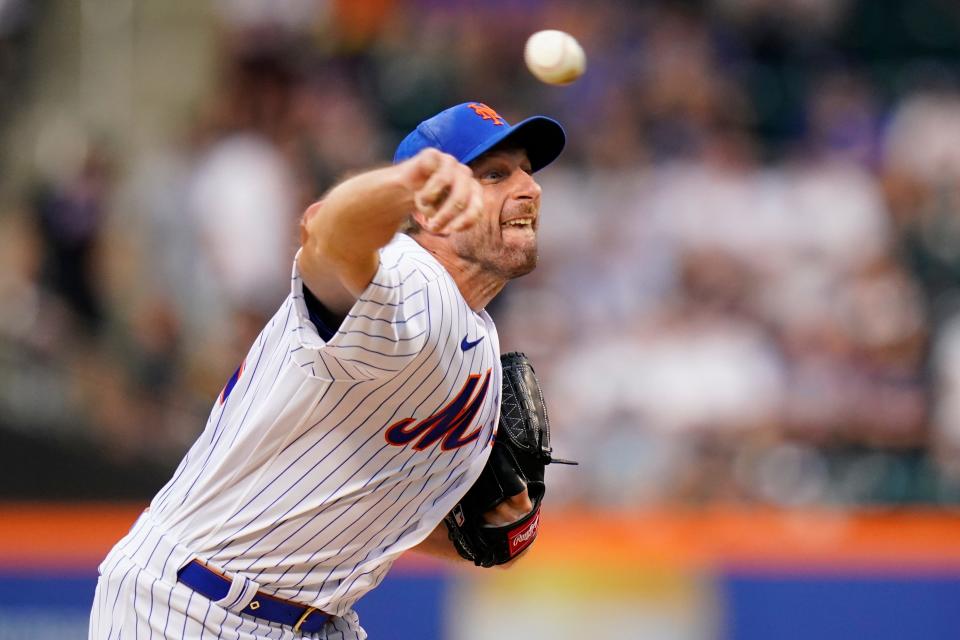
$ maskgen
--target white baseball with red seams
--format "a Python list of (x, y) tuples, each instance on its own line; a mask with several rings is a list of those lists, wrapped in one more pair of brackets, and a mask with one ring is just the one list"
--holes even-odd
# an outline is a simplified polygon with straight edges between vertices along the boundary
[(534, 33), (527, 41), (524, 51), (524, 59), (528, 68), (535, 77), (548, 84), (563, 85), (569, 84), (581, 76), (586, 68), (586, 56), (581, 46), (573, 36), (561, 30), (544, 30)]

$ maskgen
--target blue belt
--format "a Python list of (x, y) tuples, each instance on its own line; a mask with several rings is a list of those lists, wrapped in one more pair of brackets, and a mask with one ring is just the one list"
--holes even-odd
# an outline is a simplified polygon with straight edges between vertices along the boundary
[[(294, 632), (313, 633), (320, 631), (331, 615), (312, 607), (285, 600), (258, 591), (252, 600), (240, 613), (293, 627)], [(232, 583), (230, 579), (211, 569), (198, 560), (193, 560), (178, 571), (178, 581), (211, 600), (216, 601), (226, 597)]]

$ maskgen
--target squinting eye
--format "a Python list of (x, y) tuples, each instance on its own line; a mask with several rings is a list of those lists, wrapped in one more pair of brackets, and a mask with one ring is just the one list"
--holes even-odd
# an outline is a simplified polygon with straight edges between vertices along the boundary
[(498, 170), (491, 170), (487, 172), (481, 176), (485, 179), (498, 179), (503, 177), (503, 173)]

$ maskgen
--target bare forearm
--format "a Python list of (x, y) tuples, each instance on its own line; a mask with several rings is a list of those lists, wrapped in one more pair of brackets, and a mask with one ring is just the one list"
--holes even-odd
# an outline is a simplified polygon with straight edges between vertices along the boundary
[(424, 541), (412, 549), (414, 552), (426, 554), (448, 560), (458, 562), (463, 562), (463, 559), (457, 552), (449, 538), (446, 526), (442, 521), (428, 536)]
[(435, 233), (464, 229), (475, 224), (483, 209), (482, 191), (470, 168), (461, 164), (453, 157), (433, 149), (425, 149), (412, 158), (399, 164), (359, 174), (336, 186), (325, 198), (308, 209), (301, 228), (302, 249), (299, 260), (301, 274), (312, 292), (322, 300), (336, 298), (344, 289), (356, 298), (368, 285), (378, 266), (377, 250), (389, 242), (406, 216), (413, 214), (422, 226)]
[(348, 261), (380, 248), (390, 240), (403, 220), (413, 209), (413, 190), (406, 177), (405, 165), (382, 168), (357, 175), (340, 184), (328, 193), (319, 211), (308, 223), (309, 239), (330, 259)]
[[(465, 563), (464, 558), (459, 555), (449, 538), (446, 526), (441, 522), (422, 543), (411, 549), (412, 552), (425, 554), (453, 562), (460, 563)], [(497, 566), (498, 569), (506, 569), (511, 567), (522, 557), (528, 552), (529, 548), (522, 551), (519, 555), (508, 562)]]
[(409, 169), (403, 165), (396, 165), (363, 173), (348, 179), (331, 190), (324, 199), (309, 210), (304, 221), (302, 263), (324, 270), (332, 268), (342, 276), (343, 284), (355, 294), (363, 290), (376, 268), (376, 251), (390, 241), (400, 224), (413, 208), (413, 192), (408, 177)]

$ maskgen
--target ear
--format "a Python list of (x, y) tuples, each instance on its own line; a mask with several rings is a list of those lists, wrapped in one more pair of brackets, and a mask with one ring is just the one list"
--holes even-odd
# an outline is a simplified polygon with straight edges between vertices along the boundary
[(411, 219), (421, 228), (424, 229), (426, 228), (427, 218), (423, 212), (415, 210), (410, 215)]

